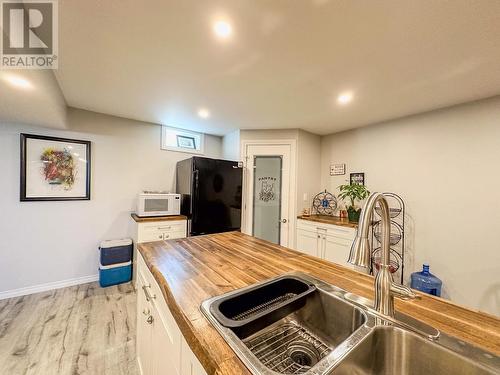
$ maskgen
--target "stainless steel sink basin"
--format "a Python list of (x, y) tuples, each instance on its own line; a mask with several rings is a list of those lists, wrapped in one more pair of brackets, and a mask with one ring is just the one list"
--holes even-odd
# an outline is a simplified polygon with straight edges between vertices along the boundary
[(266, 375), (288, 374), (321, 375), (353, 375), (376, 374), (393, 375), (448, 374), (459, 375), (463, 374), (482, 375), (500, 374), (500, 360), (498, 356), (480, 350), (407, 317), (397, 314), (395, 320), (380, 315), (370, 306), (372, 302), (305, 274), (296, 272), (203, 301), (202, 311), (253, 374)]
[(336, 368), (332, 371), (331, 375), (424, 375), (434, 374), (473, 375), (490, 375), (499, 373), (469, 359), (433, 342), (427, 340), (415, 334), (399, 328), (388, 326), (378, 326), (346, 355)]
[(276, 320), (269, 326), (242, 340), (247, 349), (269, 370), (284, 374), (290, 373), (301, 374), (305, 373), (316, 366), (322, 359), (327, 357), (337, 346), (343, 342), (365, 323), (366, 317), (362, 311), (354, 306), (324, 292), (319, 289), (307, 296), (304, 305), (283, 318)]

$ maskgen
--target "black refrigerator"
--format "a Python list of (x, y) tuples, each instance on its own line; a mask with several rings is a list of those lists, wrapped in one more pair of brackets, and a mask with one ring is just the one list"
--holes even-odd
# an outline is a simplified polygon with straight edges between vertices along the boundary
[(190, 236), (239, 230), (241, 225), (242, 177), (242, 165), (238, 162), (200, 157), (194, 157), (178, 162), (176, 168), (176, 192), (181, 194), (181, 214), (188, 216), (188, 232)]

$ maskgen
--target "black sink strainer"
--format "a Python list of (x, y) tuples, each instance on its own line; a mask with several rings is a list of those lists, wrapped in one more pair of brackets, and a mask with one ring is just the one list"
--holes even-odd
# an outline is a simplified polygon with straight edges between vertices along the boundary
[[(284, 276), (270, 281), (217, 300), (211, 305), (210, 310), (211, 314), (218, 320), (221, 325), (232, 329), (237, 332), (245, 331), (244, 326), (274, 312), (272, 320), (277, 320), (302, 307), (305, 303), (304, 297), (316, 290), (315, 286), (303, 280), (293, 276)], [(262, 325), (252, 326), (252, 331)], [(279, 313), (275, 312), (280, 309)]]

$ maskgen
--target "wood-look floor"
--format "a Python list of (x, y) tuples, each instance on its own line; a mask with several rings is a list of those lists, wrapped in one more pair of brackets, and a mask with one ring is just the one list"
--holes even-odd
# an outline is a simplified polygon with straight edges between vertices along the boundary
[(136, 303), (135, 292), (131, 284), (125, 284), (102, 289), (96, 282), (0, 301), (0, 374), (16, 375), (20, 374), (39, 375), (134, 375), (138, 374), (135, 359), (135, 349)]

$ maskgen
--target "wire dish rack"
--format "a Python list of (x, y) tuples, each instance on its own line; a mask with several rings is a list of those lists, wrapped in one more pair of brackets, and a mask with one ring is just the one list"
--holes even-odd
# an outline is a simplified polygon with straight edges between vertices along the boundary
[[(400, 280), (401, 283), (404, 283), (405, 252), (405, 204), (402, 198), (398, 195), (394, 193), (384, 193), (389, 205), (389, 215), (391, 220), (390, 227), (390, 235), (389, 239), (390, 245), (390, 270), (395, 280)], [(371, 273), (375, 276), (380, 267), (382, 248), (382, 239), (381, 210), (379, 206), (375, 206), (375, 210), (376, 214), (372, 223), (372, 237), (371, 241), (372, 255), (372, 261)]]
[(331, 348), (326, 345), (318, 338), (312, 334), (305, 328), (292, 321), (279, 325), (268, 331), (262, 333), (255, 337), (251, 337), (242, 341), (262, 363), (271, 370), (275, 371), (282, 374), (303, 374), (331, 352)]

